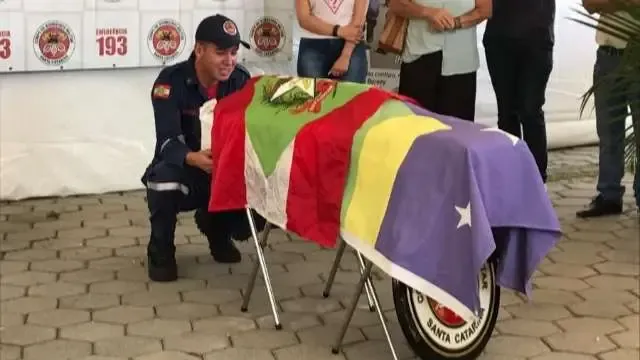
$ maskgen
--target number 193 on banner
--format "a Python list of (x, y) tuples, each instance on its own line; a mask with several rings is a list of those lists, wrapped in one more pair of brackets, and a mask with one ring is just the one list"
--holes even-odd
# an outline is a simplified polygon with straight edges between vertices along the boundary
[[(135, 18), (129, 19), (129, 12), (98, 12), (89, 19), (85, 18), (85, 27), (90, 31), (84, 39), (84, 68), (111, 68), (134, 67), (139, 66), (139, 50), (137, 45), (139, 42), (139, 28), (136, 14)], [(91, 20), (93, 26), (87, 26), (86, 20)]]
[(117, 56), (119, 57), (126, 56), (128, 52), (128, 42), (127, 31), (126, 27), (121, 29), (96, 29), (96, 39), (98, 56), (103, 57), (112, 57)]

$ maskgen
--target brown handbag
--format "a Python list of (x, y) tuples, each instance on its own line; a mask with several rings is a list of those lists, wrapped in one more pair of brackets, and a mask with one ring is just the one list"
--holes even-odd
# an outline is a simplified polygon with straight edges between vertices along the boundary
[[(407, 32), (409, 21), (410, 20), (406, 18), (393, 13), (387, 9), (384, 26), (379, 38), (377, 51), (383, 53), (389, 53), (401, 55), (404, 49)], [(389, 0), (385, 0), (385, 5), (388, 9), (388, 4)]]

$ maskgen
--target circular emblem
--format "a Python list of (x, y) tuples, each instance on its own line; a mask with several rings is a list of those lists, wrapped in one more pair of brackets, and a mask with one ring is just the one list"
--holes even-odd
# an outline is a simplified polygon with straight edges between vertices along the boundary
[(171, 19), (162, 19), (155, 23), (150, 30), (147, 41), (151, 54), (164, 63), (171, 61), (180, 55), (185, 47), (186, 39), (186, 34), (182, 26), (177, 22)]
[(229, 20), (228, 20), (223, 23), (223, 31), (229, 35), (233, 36), (237, 35), (238, 31), (236, 26), (234, 22)]
[(70, 27), (66, 24), (56, 20), (52, 20), (44, 23), (39, 26), (33, 38), (33, 45), (35, 54), (42, 63), (49, 65), (60, 66), (67, 62), (73, 54), (76, 46), (76, 40), (75, 35)]
[(492, 292), (494, 288), (493, 277), (489, 275), (490, 269), (485, 266), (481, 271), (478, 279), (480, 308), (481, 309), (479, 315), (475, 321), (471, 322), (466, 321), (451, 310), (432, 299), (427, 297), (416, 291), (412, 291), (412, 300), (415, 305), (415, 313), (418, 321), (422, 324), (423, 330), (428, 333), (428, 337), (440, 347), (452, 351), (459, 351), (466, 348), (475, 342), (485, 326), (490, 317), (490, 312), (492, 297)]
[(275, 18), (271, 16), (265, 16), (257, 20), (251, 28), (250, 37), (256, 53), (261, 56), (269, 57), (274, 55), (281, 51), (285, 43), (286, 35), (283, 25)]

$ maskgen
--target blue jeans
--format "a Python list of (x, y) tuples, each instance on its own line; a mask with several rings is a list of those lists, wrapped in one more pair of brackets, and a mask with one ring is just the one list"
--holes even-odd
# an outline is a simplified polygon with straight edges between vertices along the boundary
[[(330, 78), (329, 73), (333, 65), (340, 55), (344, 45), (344, 40), (335, 38), (320, 39), (310, 38), (303, 38), (300, 40), (297, 64), (297, 72), (299, 77)], [(365, 45), (361, 42), (354, 49), (347, 72), (337, 80), (347, 81), (361, 83), (365, 83), (368, 71), (368, 62)]]
[[(640, 84), (624, 82), (606, 77), (620, 65), (621, 56), (611, 49), (600, 47), (598, 51), (593, 76), (594, 84), (598, 84), (595, 89), (594, 95), (597, 132), (599, 139), (599, 171), (597, 189), (601, 196), (607, 200), (621, 202), (626, 188), (621, 183), (624, 173), (624, 156), (625, 118), (627, 111), (625, 104), (630, 105), (637, 144), (640, 130)], [(640, 207), (640, 167), (636, 166), (634, 185), (636, 204)]]

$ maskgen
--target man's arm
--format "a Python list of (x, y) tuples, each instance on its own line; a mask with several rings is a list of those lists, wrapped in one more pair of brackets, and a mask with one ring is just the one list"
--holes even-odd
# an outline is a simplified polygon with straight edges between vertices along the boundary
[[(492, 0), (475, 0), (475, 8), (472, 10), (462, 15), (457, 18), (456, 23), (457, 27), (465, 29), (466, 28), (472, 27), (491, 17), (492, 13)], [(533, 0), (527, 0), (530, 1), (535, 1)]]
[(156, 140), (160, 145), (159, 153), (165, 161), (171, 164), (182, 167), (184, 164), (187, 156), (191, 151), (185, 143), (185, 139), (180, 125), (181, 121), (180, 112), (176, 98), (168, 75), (161, 73), (152, 90), (151, 99), (154, 113), (156, 134)]

